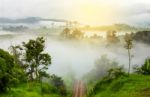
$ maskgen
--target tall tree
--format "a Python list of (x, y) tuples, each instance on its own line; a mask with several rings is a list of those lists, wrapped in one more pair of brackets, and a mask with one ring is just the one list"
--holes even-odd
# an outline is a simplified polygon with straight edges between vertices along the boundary
[(27, 65), (28, 63), (27, 73), (32, 81), (35, 79), (38, 80), (40, 80), (40, 77), (47, 75), (45, 70), (48, 69), (48, 65), (52, 64), (51, 63), (51, 56), (47, 53), (43, 53), (45, 46), (45, 41), (43, 37), (39, 37), (34, 40), (29, 40), (27, 43), (23, 42), (23, 46), (25, 51), (25, 61)]
[(128, 71), (128, 76), (130, 74), (131, 60), (131, 49), (133, 48), (133, 44), (132, 41), (133, 43), (132, 35), (128, 34), (126, 34), (124, 38), (125, 42), (125, 48), (127, 49), (128, 53), (129, 66)]

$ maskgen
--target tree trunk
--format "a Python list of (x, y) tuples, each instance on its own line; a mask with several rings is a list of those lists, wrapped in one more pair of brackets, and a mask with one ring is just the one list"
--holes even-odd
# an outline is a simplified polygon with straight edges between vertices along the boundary
[(34, 69), (35, 68), (31, 67), (30, 76), (30, 80), (33, 81), (34, 80), (33, 75)]
[(37, 83), (40, 79), (39, 80), (39, 76), (38, 65), (39, 67), (38, 55), (37, 55), (35, 59), (35, 63), (36, 65), (35, 69), (36, 79)]
[(36, 72), (35, 70), (36, 76), (36, 81), (38, 82), (39, 81), (39, 77), (38, 68), (36, 66)]
[(130, 71), (131, 59), (130, 49), (128, 49), (128, 52), (129, 62), (128, 75), (130, 74)]

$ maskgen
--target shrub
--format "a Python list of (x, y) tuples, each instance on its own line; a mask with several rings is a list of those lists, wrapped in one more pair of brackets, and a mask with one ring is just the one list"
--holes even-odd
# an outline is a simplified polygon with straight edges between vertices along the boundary
[(150, 59), (148, 59), (150, 58), (146, 59), (144, 64), (140, 67), (139, 66), (135, 66), (133, 69), (135, 70), (135, 73), (141, 74), (150, 75)]
[(123, 75), (125, 75), (125, 72), (123, 72), (123, 68), (121, 67), (117, 67), (119, 68), (112, 68), (108, 70), (108, 78), (110, 79), (114, 79), (118, 78)]
[[(115, 67), (117, 68), (112, 68), (108, 70), (108, 75), (104, 77), (102, 77), (104, 78), (100, 80), (102, 81), (100, 81), (96, 84), (95, 85), (93, 89), (92, 89), (88, 95), (88, 97), (91, 97), (99, 92), (105, 91), (107, 89), (108, 85), (110, 85), (113, 81), (114, 80), (120, 77), (125, 75), (125, 72), (123, 72), (123, 68), (121, 67)], [(118, 89), (122, 87), (124, 83), (122, 82), (117, 82), (112, 86), (111, 90), (114, 91), (118, 91)]]
[(150, 74), (150, 59), (146, 59), (144, 64), (143, 64), (141, 68), (143, 72), (143, 74)]
[(55, 75), (52, 75), (51, 78), (50, 84), (51, 82), (55, 88), (56, 87), (57, 90), (59, 94), (60, 94), (65, 97), (66, 97), (67, 93), (66, 87), (63, 80), (61, 79), (62, 78)]
[(44, 83), (42, 86), (42, 93), (46, 93), (47, 94), (52, 93), (56, 93), (57, 91), (55, 87), (51, 85)]

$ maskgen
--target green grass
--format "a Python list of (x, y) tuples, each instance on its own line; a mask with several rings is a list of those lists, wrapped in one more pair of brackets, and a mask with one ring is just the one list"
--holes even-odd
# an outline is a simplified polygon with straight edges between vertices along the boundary
[(98, 82), (95, 87), (96, 89), (94, 91), (93, 95), (89, 96), (90, 97), (150, 97), (150, 76), (142, 75), (135, 75), (133, 74), (128, 77), (123, 76), (117, 79), (115, 79), (109, 82)]
[(38, 83), (32, 83), (28, 84), (22, 84), (13, 88), (10, 88), (12, 89), (6, 92), (7, 93), (0, 94), (0, 97), (62, 97), (56, 93), (54, 93), (53, 89), (54, 88), (50, 86), (48, 87), (48, 84), (43, 84), (43, 87), (47, 86), (46, 88), (50, 90), (47, 92), (47, 91), (43, 93), (41, 93), (41, 85)]

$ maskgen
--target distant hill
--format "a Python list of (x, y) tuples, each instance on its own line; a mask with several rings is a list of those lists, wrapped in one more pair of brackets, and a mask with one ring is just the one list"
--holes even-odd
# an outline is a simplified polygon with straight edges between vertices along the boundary
[(133, 38), (135, 41), (144, 42), (142, 43), (150, 44), (150, 31), (139, 31), (136, 33), (135, 34)]
[(48, 19), (37, 17), (30, 17), (19, 19), (15, 19), (5, 18), (1, 17), (0, 20), (0, 24), (4, 24), (11, 23), (11, 24), (22, 23), (30, 24), (37, 23), (41, 21), (47, 21), (60, 22), (67, 22), (67, 20), (59, 19)]
[(103, 31), (115, 30), (116, 31), (137, 31), (150, 30), (150, 28), (139, 27), (133, 26), (126, 24), (113, 24), (113, 25), (99, 26), (86, 26), (80, 29), (86, 30), (90, 30)]

